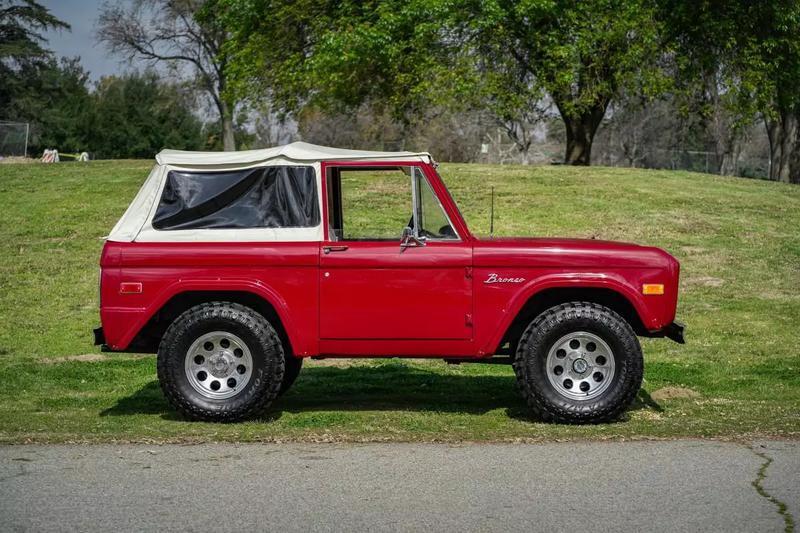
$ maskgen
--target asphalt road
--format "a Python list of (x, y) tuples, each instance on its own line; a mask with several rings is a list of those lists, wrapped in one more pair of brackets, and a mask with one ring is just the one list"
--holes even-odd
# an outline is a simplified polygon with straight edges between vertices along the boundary
[(229, 444), (170, 446), (116, 445), (14, 446), (0, 447), (0, 531), (144, 531), (167, 530), (210, 531), (406, 531), (661, 531), (784, 531), (791, 522), (800, 519), (800, 443), (776, 441), (746, 444), (705, 441), (576, 443), (534, 445), (330, 444), (237, 445)]

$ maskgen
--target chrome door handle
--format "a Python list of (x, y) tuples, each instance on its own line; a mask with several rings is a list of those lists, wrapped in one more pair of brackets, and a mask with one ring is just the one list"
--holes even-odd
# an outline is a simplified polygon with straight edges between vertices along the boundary
[(345, 245), (337, 245), (335, 246), (325, 246), (323, 247), (323, 251), (325, 254), (329, 254), (331, 252), (337, 252), (346, 251), (349, 247)]

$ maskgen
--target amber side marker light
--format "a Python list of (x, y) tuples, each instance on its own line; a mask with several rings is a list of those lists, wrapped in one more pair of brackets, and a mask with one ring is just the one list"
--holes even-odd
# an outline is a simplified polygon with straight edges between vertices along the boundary
[(664, 295), (664, 284), (643, 284), (642, 289), (642, 293), (645, 295)]

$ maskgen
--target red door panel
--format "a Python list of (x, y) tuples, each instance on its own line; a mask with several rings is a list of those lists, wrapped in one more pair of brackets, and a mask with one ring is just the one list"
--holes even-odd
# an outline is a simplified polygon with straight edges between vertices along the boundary
[[(320, 260), (320, 339), (348, 339), (352, 340), (381, 339), (411, 340), (416, 339), (470, 339), (472, 335), (471, 247), (462, 243), (447, 243), (431, 242), (424, 246), (408, 248), (402, 251), (398, 242), (373, 242), (342, 241), (322, 244)], [(325, 253), (325, 245), (333, 247), (329, 253)]]

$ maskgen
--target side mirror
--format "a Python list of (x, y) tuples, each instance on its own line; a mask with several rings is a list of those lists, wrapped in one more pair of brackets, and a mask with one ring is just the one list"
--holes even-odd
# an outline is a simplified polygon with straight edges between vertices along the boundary
[(412, 228), (408, 226), (403, 229), (401, 236), (401, 241), (400, 245), (401, 251), (410, 247), (425, 246), (425, 237), (418, 237), (414, 235)]

